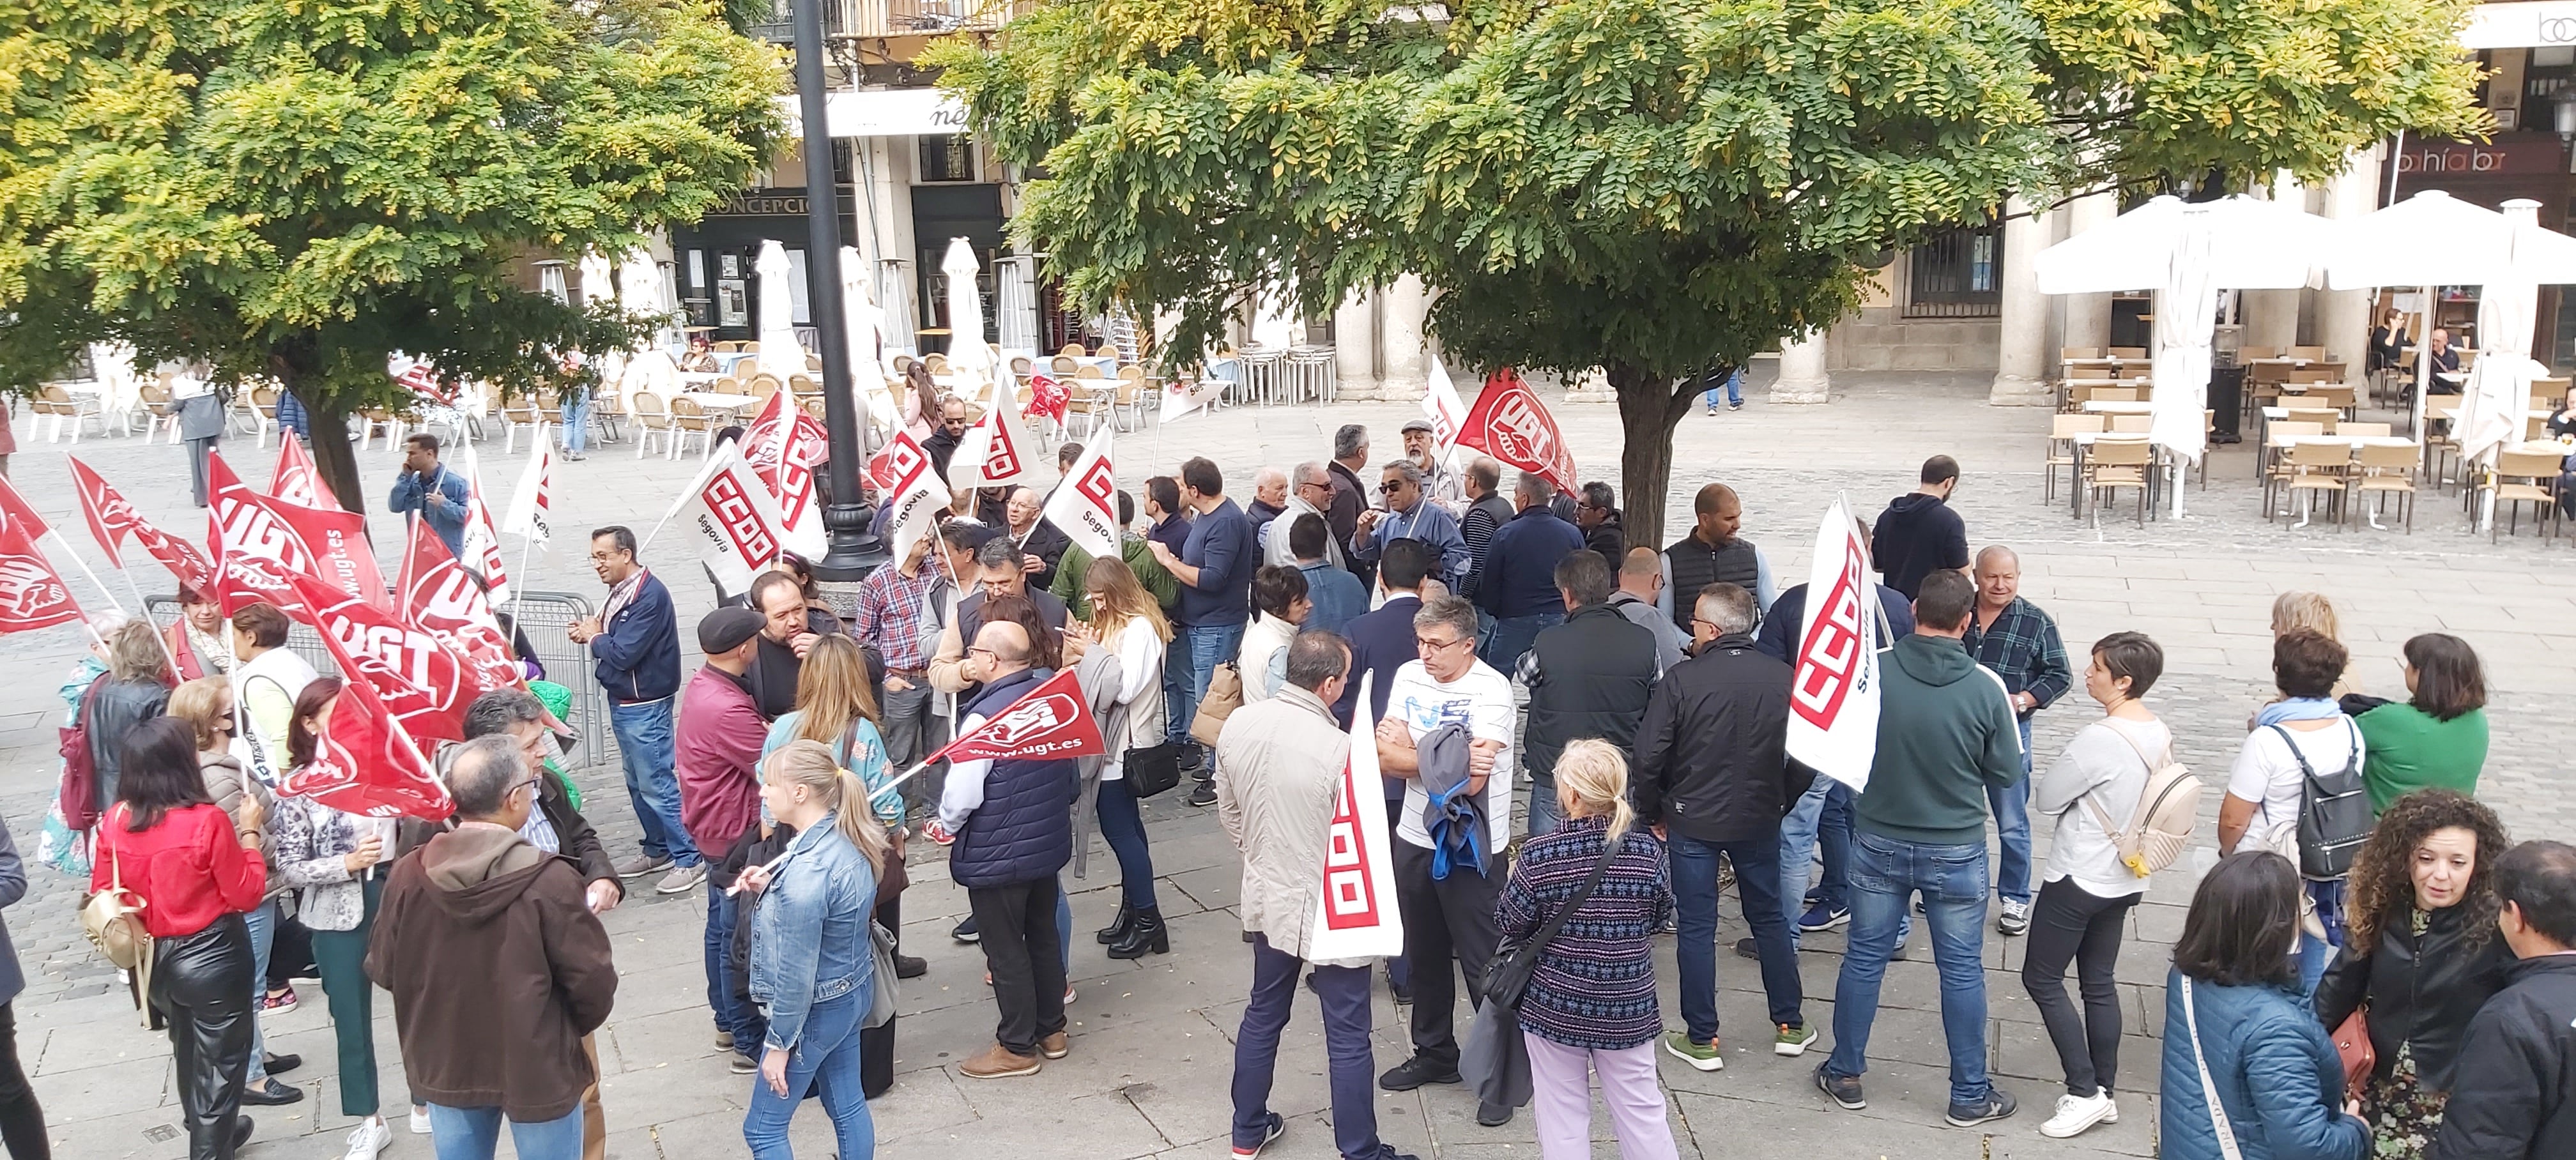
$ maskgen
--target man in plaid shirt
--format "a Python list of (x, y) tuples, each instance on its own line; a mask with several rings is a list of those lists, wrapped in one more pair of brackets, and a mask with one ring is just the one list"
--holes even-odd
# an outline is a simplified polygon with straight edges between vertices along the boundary
[(2019, 727), (2025, 778), (2007, 788), (1987, 787), (2001, 842), (2001, 865), (1993, 876), (2002, 902), (1997, 930), (2008, 937), (2027, 932), (2031, 899), (2032, 840), (2027, 808), (2032, 716), (2068, 692), (2073, 677), (2057, 626), (2045, 612), (2018, 596), (2019, 566), (2017, 554), (1998, 544), (1980, 551), (1974, 564), (1978, 597), (1962, 641), (1969, 655), (2001, 678), (2009, 695)]
[[(853, 636), (880, 656), (887, 670), (881, 704), (882, 732), (891, 765), (904, 770), (945, 741), (926, 670), (937, 633), (936, 611), (928, 607), (946, 581), (939, 567), (927, 559), (930, 549), (940, 541), (937, 535), (923, 535), (900, 562), (874, 569), (862, 582), (857, 597)], [(925, 779), (915, 778), (906, 790), (919, 789)]]

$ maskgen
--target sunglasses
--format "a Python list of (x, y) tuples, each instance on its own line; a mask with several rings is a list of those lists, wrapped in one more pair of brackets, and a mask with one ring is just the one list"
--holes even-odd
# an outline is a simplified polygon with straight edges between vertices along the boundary
[(1401, 480), (1382, 483), (1378, 490), (1382, 493), (1392, 494), (1411, 485)]

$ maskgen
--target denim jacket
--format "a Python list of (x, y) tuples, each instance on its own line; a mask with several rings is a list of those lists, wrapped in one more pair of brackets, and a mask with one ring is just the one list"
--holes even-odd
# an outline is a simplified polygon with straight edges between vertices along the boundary
[(872, 986), (873, 952), (869, 927), (878, 882), (866, 859), (837, 829), (837, 815), (829, 815), (796, 836), (757, 902), (749, 961), (751, 997), (768, 1011), (767, 1047), (789, 1051), (796, 1046), (809, 1011), (817, 1005)]

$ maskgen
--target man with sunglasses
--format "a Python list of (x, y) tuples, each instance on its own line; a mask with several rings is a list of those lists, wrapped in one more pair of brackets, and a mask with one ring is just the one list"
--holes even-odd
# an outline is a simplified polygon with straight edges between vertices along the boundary
[(936, 476), (944, 481), (948, 478), (950, 462), (961, 442), (967, 426), (967, 406), (963, 399), (953, 394), (942, 395), (939, 406), (939, 419), (935, 430), (921, 442), (923, 449), (930, 459)]
[(1433, 574), (1449, 593), (1459, 593), (1473, 560), (1456, 518), (1438, 504), (1427, 501), (1422, 471), (1410, 460), (1397, 460), (1383, 467), (1380, 491), (1388, 506), (1361, 512), (1356, 529), (1355, 555), (1373, 563), (1379, 559), (1386, 545), (1398, 539), (1418, 539), (1433, 549), (1438, 561)]

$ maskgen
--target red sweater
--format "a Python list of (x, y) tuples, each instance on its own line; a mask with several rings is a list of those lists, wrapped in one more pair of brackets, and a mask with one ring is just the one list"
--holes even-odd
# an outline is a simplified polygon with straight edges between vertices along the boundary
[(260, 904), (266, 887), (266, 868), (261, 857), (242, 848), (230, 817), (213, 804), (200, 804), (169, 811), (158, 823), (139, 833), (126, 828), (126, 806), (113, 806), (99, 825), (91, 890), (106, 889), (120, 870), (124, 887), (146, 902), (142, 915), (146, 931), (155, 938), (172, 938), (198, 933), (226, 914), (244, 912)]
[(691, 839), (710, 864), (724, 857), (742, 833), (757, 823), (760, 805), (757, 765), (768, 728), (747, 688), (736, 678), (710, 665), (701, 667), (683, 689), (676, 728), (675, 765), (682, 802), (681, 817)]

